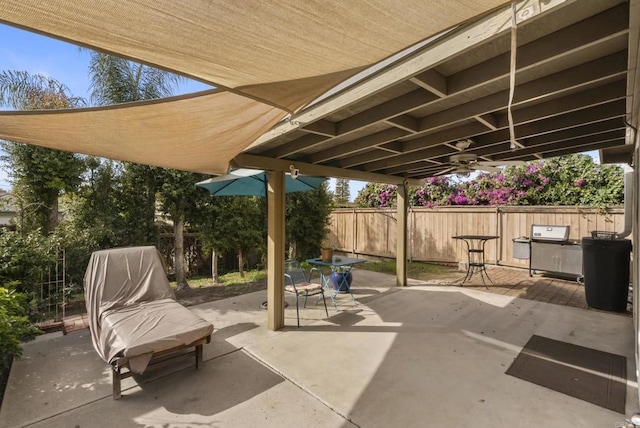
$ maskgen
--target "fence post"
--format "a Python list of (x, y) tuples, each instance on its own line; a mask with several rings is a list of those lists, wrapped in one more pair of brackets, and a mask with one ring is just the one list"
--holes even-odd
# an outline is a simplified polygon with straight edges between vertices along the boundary
[(353, 215), (352, 219), (353, 223), (352, 230), (352, 256), (355, 257), (356, 255), (357, 235), (357, 213), (355, 209), (353, 209)]
[(397, 204), (396, 241), (396, 281), (397, 285), (402, 287), (407, 286), (407, 240), (408, 194), (406, 182), (397, 186)]
[(410, 235), (410, 241), (408, 247), (408, 257), (409, 263), (413, 261), (414, 242), (415, 220), (415, 212), (413, 211), (411, 206), (409, 206), (408, 211), (408, 224), (409, 222), (408, 232)]
[(503, 232), (501, 212), (501, 208), (498, 206), (496, 206), (496, 235), (499, 236), (496, 245), (496, 250), (495, 265), (497, 266), (502, 258), (503, 248), (503, 238), (504, 240)]

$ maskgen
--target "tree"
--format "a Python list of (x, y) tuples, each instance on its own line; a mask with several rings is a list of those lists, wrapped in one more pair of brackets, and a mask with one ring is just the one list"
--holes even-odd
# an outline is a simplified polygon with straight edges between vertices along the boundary
[(623, 169), (616, 165), (600, 165), (595, 163), (592, 157), (582, 154), (576, 154), (567, 156), (551, 158), (543, 162), (539, 162), (533, 165), (539, 168), (537, 175), (542, 178), (546, 185), (542, 191), (526, 192), (530, 204), (579, 205), (585, 205), (601, 207), (622, 204), (624, 196), (624, 190)]
[(328, 219), (332, 208), (331, 203), (331, 197), (325, 181), (318, 189), (311, 191), (291, 193), (287, 194), (286, 209), (286, 235), (289, 251), (289, 257), (301, 260), (316, 257), (320, 254), (322, 242), (327, 232)]
[[(19, 195), (24, 204), (32, 206), (33, 210), (23, 213), (27, 228), (33, 230), (40, 228), (49, 233), (53, 231), (58, 223), (58, 214), (59, 198), (62, 193), (74, 191), (80, 183), (85, 166), (83, 157), (76, 154), (50, 149), (10, 142), (3, 142), (2, 147), (6, 154), (1, 158), (6, 163), (9, 175), (13, 181), (13, 192)], [(85, 104), (84, 99), (71, 95), (67, 87), (54, 79), (37, 74), (33, 75), (26, 72), (3, 71), (0, 75), (0, 104), (19, 110), (54, 109), (77, 107)]]
[(79, 230), (90, 231), (97, 248), (105, 248), (129, 245), (132, 233), (124, 215), (123, 172), (121, 163), (95, 157), (87, 157), (87, 171), (85, 172), (84, 183), (74, 197), (66, 200), (72, 221)]
[(189, 288), (186, 278), (184, 254), (184, 243), (183, 232), (189, 219), (196, 220), (198, 215), (199, 200), (212, 198), (202, 189), (194, 184), (205, 179), (206, 175), (169, 169), (162, 170), (161, 179), (160, 200), (163, 210), (173, 221), (174, 236), (175, 272), (178, 290)]
[(153, 245), (158, 242), (158, 230), (156, 226), (157, 195), (161, 187), (161, 169), (149, 166), (125, 162), (121, 164), (123, 169), (122, 178), (122, 210), (120, 214), (123, 219), (125, 235), (125, 245)]
[(0, 105), (8, 106), (17, 110), (30, 110), (57, 109), (84, 106), (86, 102), (83, 98), (73, 96), (67, 86), (57, 80), (38, 74), (32, 75), (25, 71), (3, 71), (0, 75)]
[(244, 270), (245, 258), (251, 250), (263, 250), (265, 243), (265, 212), (262, 206), (266, 204), (257, 197), (239, 196), (221, 196), (219, 197), (209, 197), (208, 214), (200, 228), (205, 247), (210, 251), (220, 252), (227, 251), (237, 251), (240, 275), (244, 277)]
[[(623, 170), (617, 165), (597, 165), (589, 155), (575, 154), (528, 163), (522, 166), (511, 166), (498, 173), (482, 173), (473, 179), (457, 183), (445, 176), (428, 178), (423, 186), (410, 189), (410, 198), (413, 205), (429, 207), (439, 205), (583, 205), (603, 208), (612, 205), (620, 205), (623, 201)], [(396, 195), (394, 186), (369, 183), (358, 195), (355, 202), (361, 207), (386, 207), (395, 205)]]
[(334, 199), (334, 203), (339, 206), (343, 206), (348, 204), (350, 200), (349, 179), (336, 179)]
[(128, 102), (163, 98), (173, 95), (174, 88), (180, 83), (185, 81), (183, 77), (157, 69), (116, 57), (101, 53), (92, 52), (89, 68), (89, 73), (91, 77), (91, 99), (95, 105), (109, 105)]
[(216, 231), (216, 224), (218, 220), (219, 211), (217, 205), (221, 198), (216, 198), (212, 197), (204, 200), (200, 208), (202, 213), (201, 220), (196, 226), (198, 232), (202, 243), (202, 248), (205, 255), (211, 255), (212, 278), (214, 283), (218, 283), (219, 276), (218, 273), (218, 253), (223, 249), (220, 245), (220, 237)]
[(370, 207), (383, 208), (395, 206), (397, 197), (397, 186), (377, 183), (369, 182), (359, 193), (355, 201), (356, 204), (361, 207)]
[[(173, 222), (175, 238), (174, 249), (176, 280), (181, 288), (188, 288), (184, 266), (184, 249), (182, 239), (185, 224), (189, 191), (194, 191), (196, 180), (187, 182), (196, 175), (174, 171), (167, 171), (147, 166), (124, 163), (123, 184), (124, 214), (129, 217), (127, 225), (134, 225), (129, 236), (138, 243), (150, 243), (157, 242), (157, 230), (155, 226), (156, 202), (158, 193), (165, 209)], [(92, 83), (92, 100), (99, 105), (105, 105), (166, 97), (173, 94), (173, 90), (184, 78), (167, 72), (123, 59), (100, 53), (92, 53), (89, 67)], [(169, 180), (173, 185), (166, 184), (164, 180)], [(176, 186), (186, 186), (180, 191)]]
[[(266, 198), (240, 196), (210, 197), (207, 208), (209, 211), (200, 227), (201, 237), (207, 251), (237, 251), (241, 276), (244, 269), (244, 259), (252, 250), (264, 255), (267, 235), (267, 207)], [(332, 197), (325, 182), (320, 188), (310, 191), (290, 193), (286, 195), (285, 219), (286, 225), (286, 247), (288, 251), (288, 257), (302, 259), (317, 257), (323, 240), (327, 231), (327, 224), (332, 206)]]

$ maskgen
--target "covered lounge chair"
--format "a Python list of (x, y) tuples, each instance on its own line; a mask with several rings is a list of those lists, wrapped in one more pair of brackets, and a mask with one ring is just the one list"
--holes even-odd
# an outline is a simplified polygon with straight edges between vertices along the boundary
[[(203, 345), (209, 342), (214, 326), (177, 302), (168, 281), (159, 252), (154, 246), (110, 249), (92, 253), (84, 278), (84, 284), (87, 309), (93, 345), (98, 353), (113, 368), (113, 399), (121, 397), (121, 378), (131, 377), (133, 373), (143, 373), (148, 366), (187, 355), (196, 355), (196, 369), (202, 364)], [(192, 347), (194, 351), (184, 352), (185, 348)]]

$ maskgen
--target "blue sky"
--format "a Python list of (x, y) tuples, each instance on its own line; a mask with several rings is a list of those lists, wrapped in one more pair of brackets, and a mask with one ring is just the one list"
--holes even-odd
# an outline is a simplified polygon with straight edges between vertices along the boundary
[[(32, 74), (41, 74), (55, 79), (68, 86), (73, 95), (90, 99), (90, 83), (87, 72), (90, 55), (86, 49), (82, 50), (74, 45), (8, 26), (0, 24), (0, 71), (26, 71)], [(180, 86), (176, 92), (177, 94), (193, 92), (209, 88), (208, 86), (198, 82), (192, 81)], [(351, 195), (353, 199), (366, 183), (353, 181), (350, 184)], [(0, 189), (10, 190), (10, 184), (7, 180), (6, 171), (0, 170)], [(336, 183), (332, 179), (329, 186), (333, 189)]]
[[(61, 41), (0, 24), (0, 70), (6, 70), (27, 71), (31, 74), (41, 74), (55, 79), (65, 84), (75, 96), (81, 96), (89, 100), (90, 84), (87, 71), (90, 58), (89, 51)], [(177, 94), (192, 92), (209, 88), (209, 86), (193, 81), (177, 89)]]

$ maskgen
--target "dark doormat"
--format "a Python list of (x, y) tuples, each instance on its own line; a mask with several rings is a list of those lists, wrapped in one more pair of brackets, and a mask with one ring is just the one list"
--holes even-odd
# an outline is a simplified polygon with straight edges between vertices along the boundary
[(624, 414), (626, 398), (626, 357), (543, 337), (534, 334), (506, 372), (507, 374), (606, 408)]

